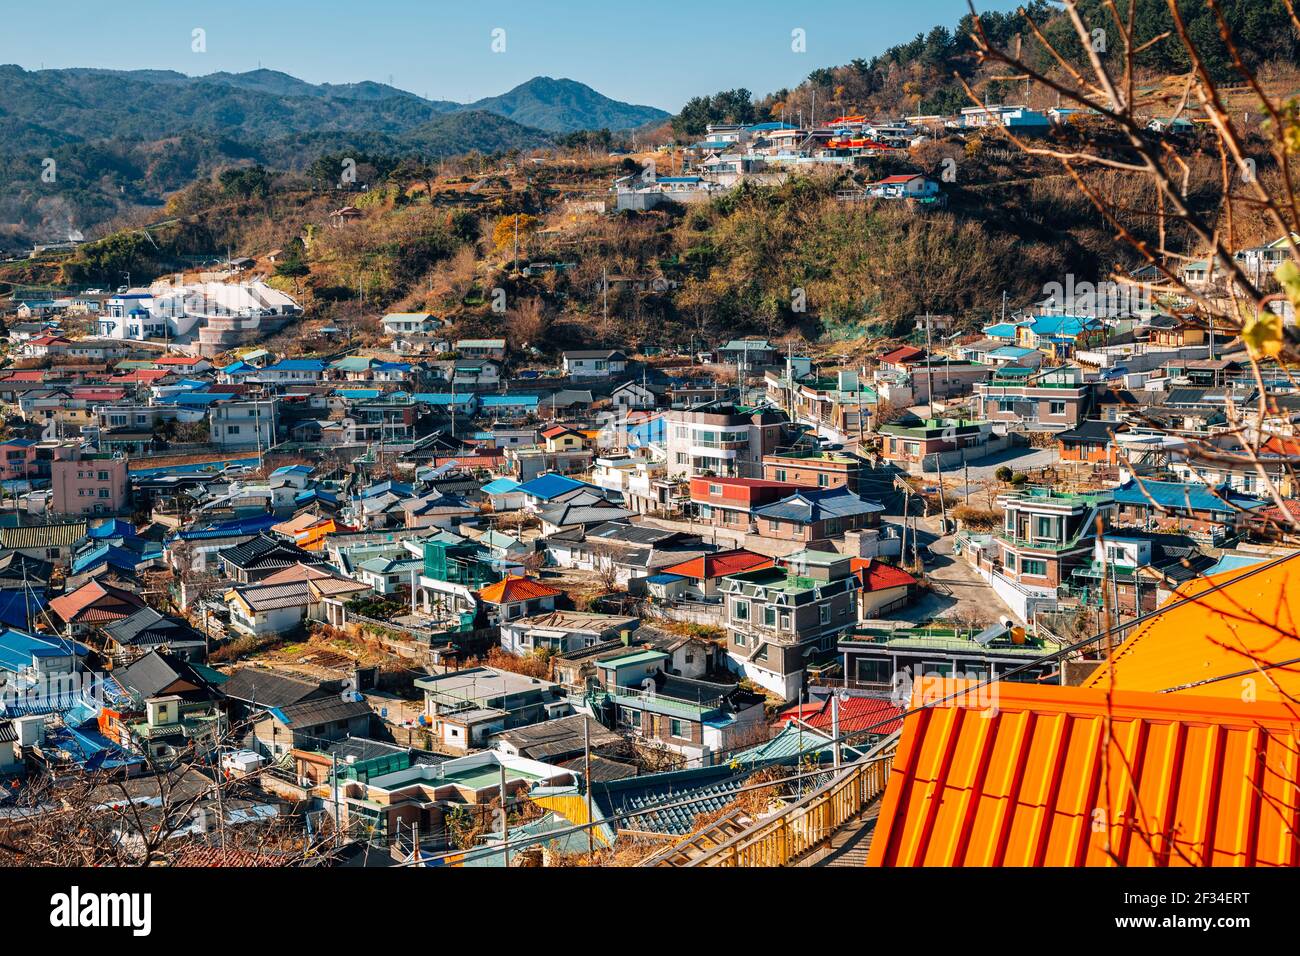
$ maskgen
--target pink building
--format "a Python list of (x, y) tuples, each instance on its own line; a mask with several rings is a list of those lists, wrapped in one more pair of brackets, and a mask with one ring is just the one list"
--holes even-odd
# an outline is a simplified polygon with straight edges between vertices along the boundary
[(0, 480), (6, 481), (27, 479), (38, 476), (36, 463), (37, 453), (36, 442), (23, 438), (0, 442)]
[(50, 507), (52, 512), (62, 515), (91, 515), (116, 514), (125, 510), (128, 502), (128, 484), (127, 459), (109, 456), (85, 456), (77, 459), (51, 462), (51, 482), (53, 495)]

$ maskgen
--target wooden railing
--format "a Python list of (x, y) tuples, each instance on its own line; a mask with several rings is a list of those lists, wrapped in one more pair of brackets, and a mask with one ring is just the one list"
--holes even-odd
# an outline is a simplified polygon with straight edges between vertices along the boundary
[(828, 783), (796, 803), (739, 834), (734, 838), (685, 864), (689, 866), (740, 867), (772, 867), (789, 865), (829, 841), (837, 830), (868, 807), (883, 794), (888, 781), (898, 741), (897, 732), (849, 766)]

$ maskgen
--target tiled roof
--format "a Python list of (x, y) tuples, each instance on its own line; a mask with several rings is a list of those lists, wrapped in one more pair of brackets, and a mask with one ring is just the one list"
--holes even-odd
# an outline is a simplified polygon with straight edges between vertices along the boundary
[(222, 694), (228, 698), (267, 706), (282, 707), (320, 694), (320, 685), (288, 676), (260, 667), (244, 666), (234, 672), (220, 688)]
[(368, 704), (363, 700), (344, 699), (341, 695), (333, 695), (298, 702), (278, 708), (280, 714), (288, 726), (305, 727), (363, 716), (369, 716), (372, 712)]
[(481, 600), (487, 603), (496, 604), (510, 603), (557, 596), (564, 592), (529, 578), (510, 576), (503, 580), (484, 588), (478, 592)]
[(0, 548), (28, 548), (69, 546), (87, 536), (87, 523), (82, 521), (72, 523), (0, 528)]
[(844, 487), (803, 491), (777, 502), (753, 509), (751, 514), (769, 520), (784, 520), (808, 524), (828, 518), (836, 518), (883, 512), (882, 505), (862, 499)]
[[(1030, 685), (1000, 682), (995, 707), (973, 699), (926, 706), (906, 718), (869, 852), (868, 866), (1075, 866), (1300, 865), (1300, 845), (1293, 831), (1298, 814), (1294, 711), (1289, 705), (1220, 698)], [(936, 700), (958, 691), (963, 683), (943, 680), (932, 689)]]
[[(868, 732), (881, 735), (892, 734), (902, 726), (902, 709), (887, 697), (850, 696), (839, 701), (839, 727), (841, 734), (855, 732)], [(832, 731), (834, 719), (830, 697), (819, 700), (797, 704), (782, 711), (777, 715), (775, 726), (786, 726), (795, 718), (818, 730)]]
[(742, 549), (733, 550), (703, 555), (688, 561), (662, 568), (662, 573), (673, 574), (700, 580), (707, 580), (758, 568), (769, 567), (773, 562), (771, 558)]
[(912, 575), (901, 569), (874, 559), (854, 558), (851, 563), (852, 570), (858, 573), (859, 579), (863, 582), (864, 590), (869, 592), (909, 586), (918, 583)]
[(143, 599), (136, 594), (93, 579), (74, 591), (57, 597), (50, 602), (50, 607), (64, 622), (119, 620), (128, 616), (144, 605)]

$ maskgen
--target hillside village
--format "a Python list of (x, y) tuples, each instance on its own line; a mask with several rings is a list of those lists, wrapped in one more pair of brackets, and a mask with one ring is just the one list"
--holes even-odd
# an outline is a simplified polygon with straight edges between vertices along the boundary
[[(1174, 293), (1150, 264), (1098, 262), (1076, 275), (1058, 257), (944, 291), (881, 271), (872, 302), (832, 302), (826, 275), (803, 286), (723, 294), (727, 216), (746, 203), (814, 203), (820, 219), (796, 220), (804, 241), (831, 219), (911, 238), (961, 226), (985, 187), (1018, 189), (988, 143), (998, 133), (1067, 145), (1097, 121), (1088, 111), (1011, 99), (918, 115), (865, 115), (826, 108), (758, 122), (708, 122), (702, 135), (615, 148), (515, 152), (459, 166), (362, 170), (361, 179), (313, 189), (282, 183), (240, 195), (200, 182), (173, 200), (167, 218), (89, 242), (42, 244), (0, 267), (11, 294), (0, 302), (0, 819), (41, 839), (47, 780), (88, 782), (80, 809), (118, 802), (158, 811), (116, 827), (80, 864), (463, 866), (1077, 864), (1106, 855), (1083, 826), (1069, 844), (979, 820), (984, 842), (955, 838), (968, 824), (926, 808), (927, 790), (991, 805), (995, 783), (966, 787), (994, 746), (1024, 791), (1055, 789), (1067, 751), (1110, 719), (1147, 741), (1172, 733), (1207, 761), (1171, 761), (1162, 798), (1192, 802), (1193, 775), (1253, 809), (1233, 834), (1174, 828), (1180, 850), (1296, 866), (1300, 849), (1259, 804), (1294, 798), (1295, 776), (1260, 783), (1196, 736), (1207, 727), (1238, 749), (1257, 719), (1270, 748), (1294, 728), (1296, 575), (1300, 573), (1300, 391), (1288, 356), (1204, 315), (1234, 294), (1220, 262), (1190, 239), (1175, 274), (1191, 294)], [(1297, 337), (1282, 266), (1300, 241), (1255, 219), (1234, 263), (1272, 293), (1280, 341)], [(789, 821), (805, 802), (848, 780), (859, 802), (816, 839)], [(1150, 110), (1145, 135), (1175, 145), (1208, 136), (1206, 124)], [(205, 203), (266, 219), (220, 249)], [(967, 686), (995, 690), (994, 720), (961, 720), (988, 700), (949, 702)], [(1170, 851), (1133, 839), (1122, 862), (1168, 864)], [(988, 261), (1013, 263), (1021, 246), (1008, 241)], [(1218, 819), (1197, 803), (1179, 821)], [(764, 272), (762, 255), (726, 267)], [(172, 807), (163, 778), (190, 795)]]

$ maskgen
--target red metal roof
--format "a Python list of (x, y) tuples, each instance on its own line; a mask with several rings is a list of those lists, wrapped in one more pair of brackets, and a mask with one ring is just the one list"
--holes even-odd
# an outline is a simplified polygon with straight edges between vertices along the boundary
[(919, 359), (925, 355), (925, 350), (909, 345), (905, 345), (884, 354), (880, 357), (879, 362), (884, 363), (891, 364)]
[[(902, 710), (891, 699), (879, 697), (850, 696), (840, 701), (839, 721), (841, 734), (869, 730), (873, 733), (887, 735), (896, 732), (903, 725)], [(827, 698), (819, 701), (811, 701), (785, 709), (778, 714), (773, 726), (777, 731), (796, 718), (815, 729), (831, 731), (833, 722), (831, 699)]]
[(728, 551), (706, 554), (688, 561), (661, 569), (661, 573), (674, 574), (699, 580), (708, 580), (759, 568), (771, 567), (774, 561), (769, 557), (743, 549), (736, 549)]
[(866, 591), (876, 591), (908, 586), (918, 583), (912, 575), (901, 569), (872, 558), (853, 558), (851, 562), (852, 570), (857, 573)]

